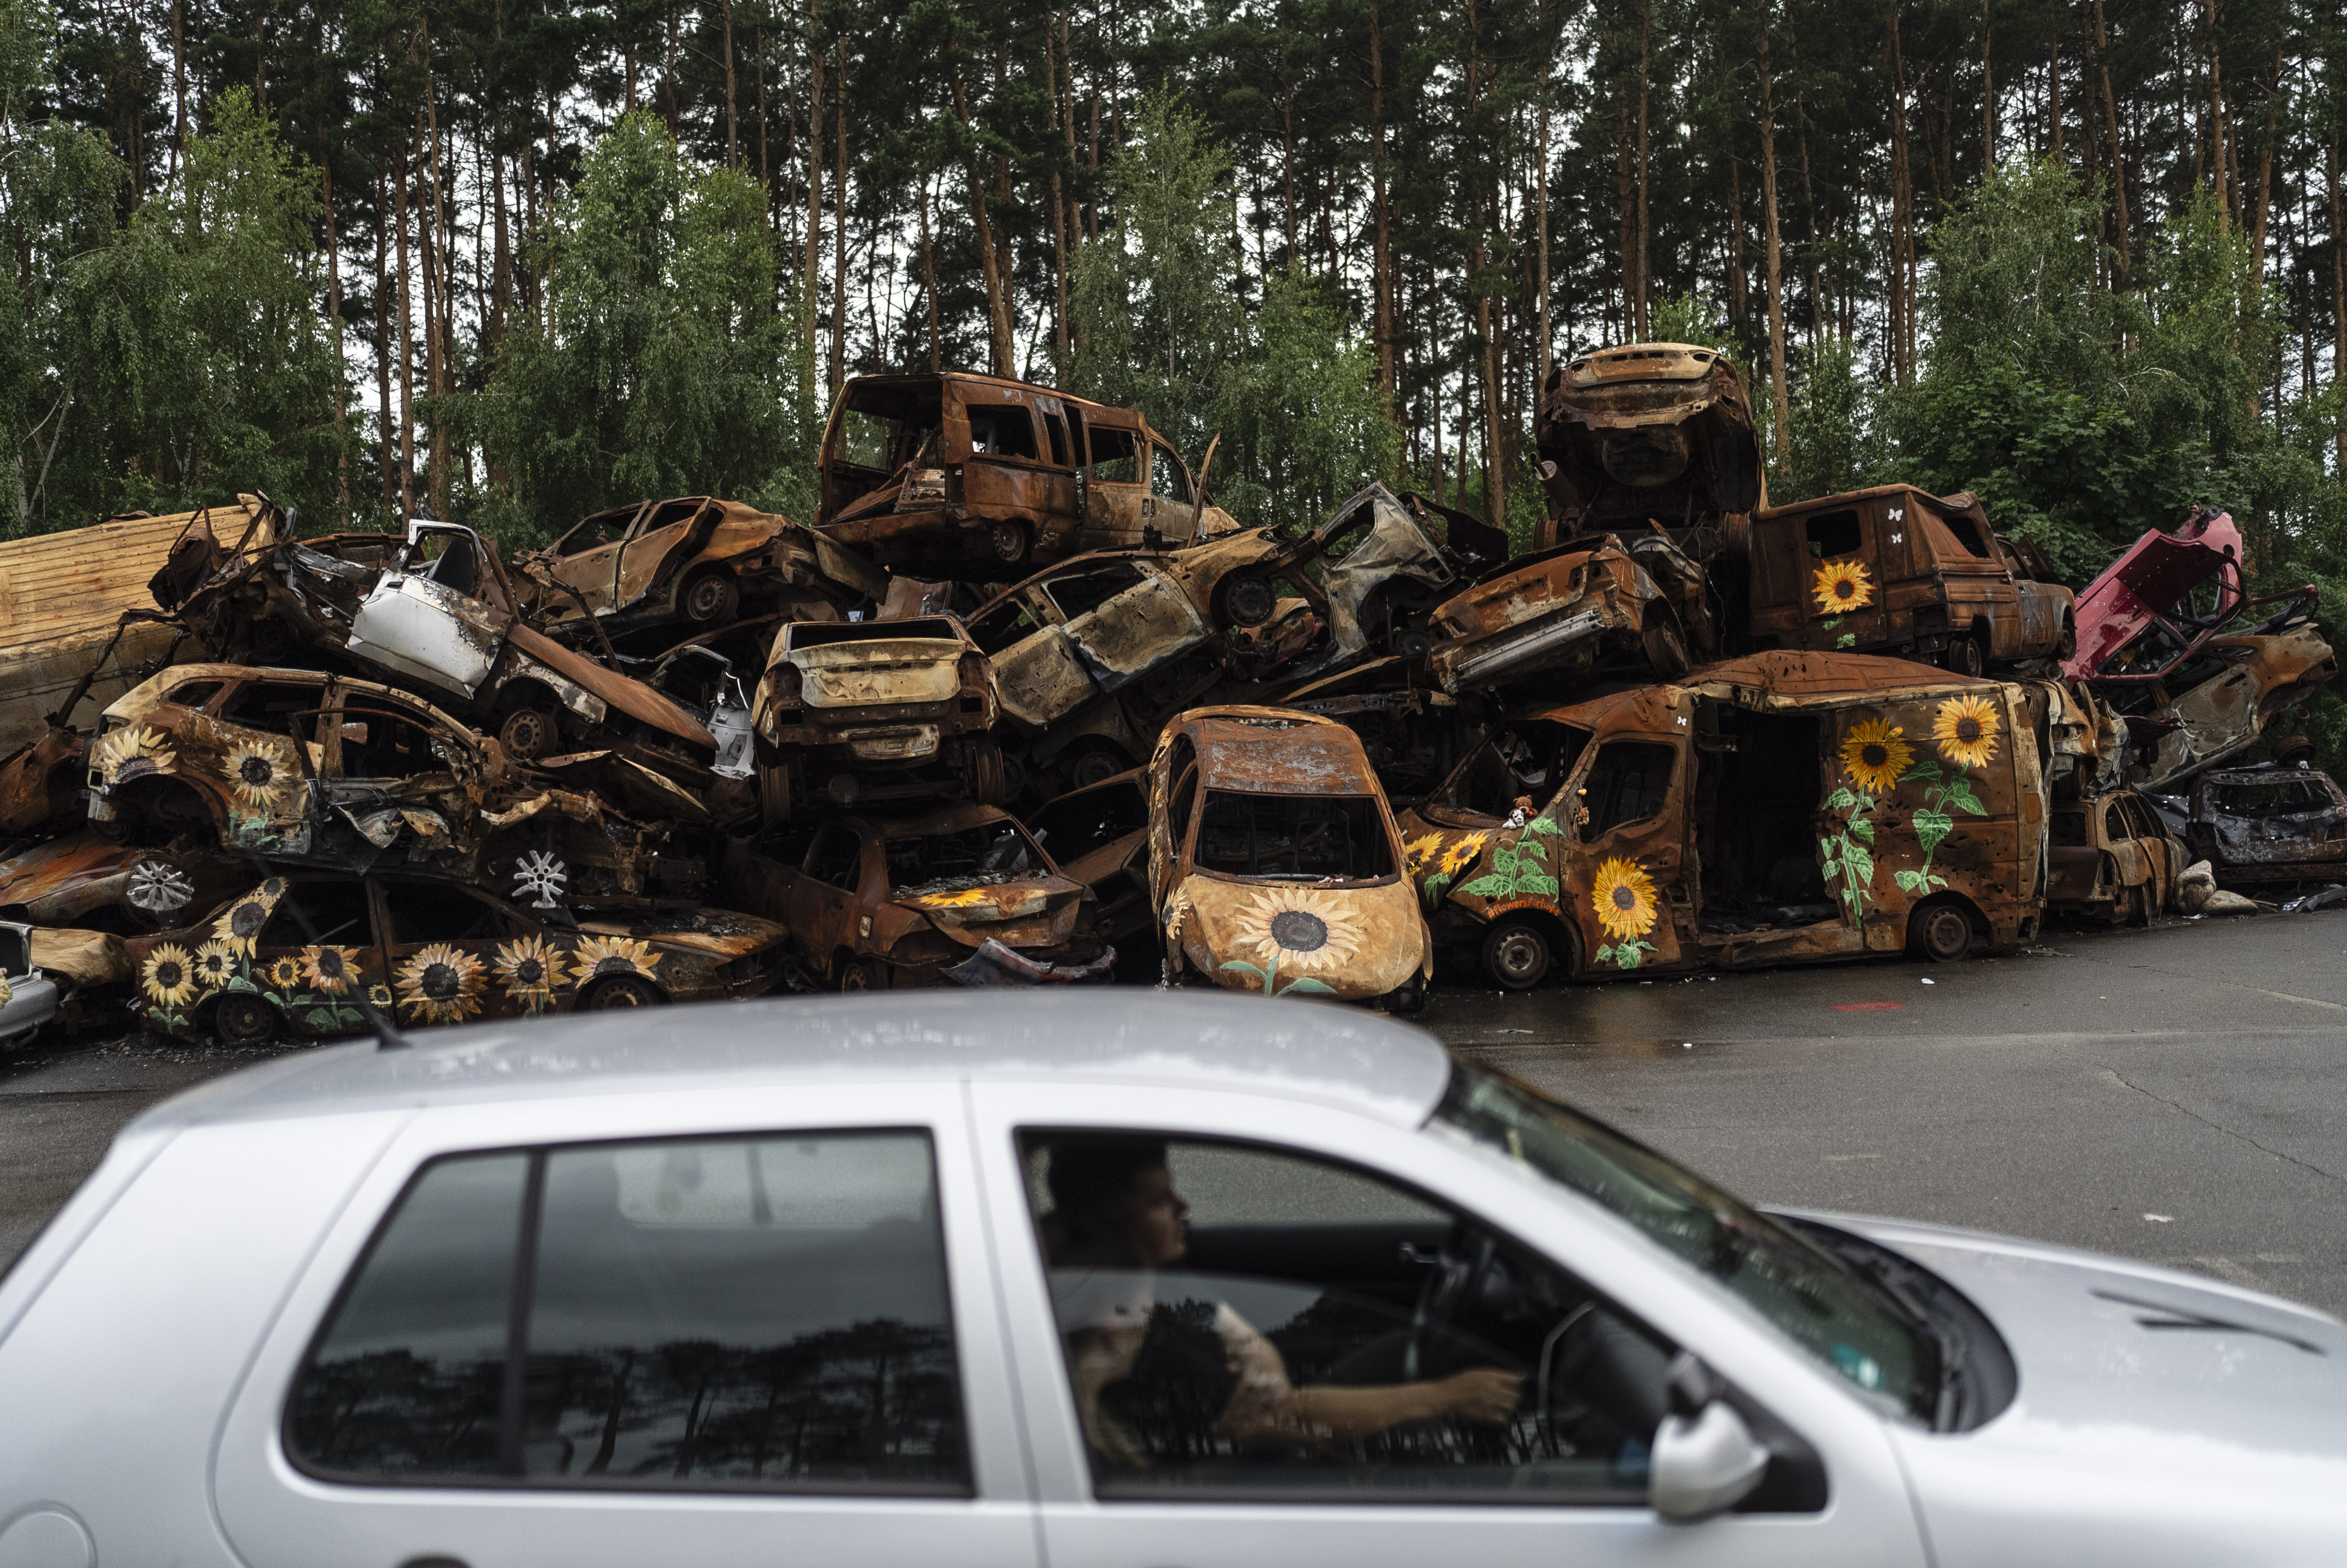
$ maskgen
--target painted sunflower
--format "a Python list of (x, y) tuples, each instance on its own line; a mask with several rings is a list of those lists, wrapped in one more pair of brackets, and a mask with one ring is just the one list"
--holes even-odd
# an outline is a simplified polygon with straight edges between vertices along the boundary
[(101, 736), (93, 748), (91, 762), (108, 784), (126, 783), (142, 776), (174, 772), (177, 757), (165, 733), (139, 723)]
[(1455, 841), (1444, 851), (1439, 867), (1440, 874), (1454, 876), (1473, 864), (1481, 854), (1489, 839), (1489, 834), (1477, 833), (1465, 835)]
[(330, 996), (344, 995), (359, 983), (359, 956), (355, 948), (324, 945), (305, 949), (301, 959), (301, 978), (310, 986)]
[(1655, 885), (1650, 875), (1633, 858), (1611, 857), (1601, 862), (1593, 882), (1591, 899), (1595, 917), (1608, 935), (1617, 939), (1644, 938), (1657, 924), (1658, 913)]
[(202, 944), (195, 950), (192, 966), (197, 979), (201, 985), (210, 987), (223, 986), (235, 973), (236, 955), (226, 941), (216, 938)]
[(259, 738), (241, 741), (228, 751), (222, 768), (234, 796), (257, 813), (269, 813), (280, 807), (296, 780), (296, 765), (290, 746)]
[(1983, 767), (1995, 757), (2000, 722), (1993, 706), (1986, 698), (1967, 696), (1950, 699), (1938, 706), (1932, 736), (1942, 757), (1960, 768)]
[(1871, 794), (1893, 790), (1913, 759), (1911, 748), (1903, 738), (1903, 729), (1881, 719), (1869, 719), (1853, 724), (1840, 746), (1840, 756), (1849, 774), (1860, 789)]
[(273, 960), (267, 966), (266, 978), (269, 983), (280, 992), (290, 991), (300, 986), (303, 978), (302, 965), (299, 958), (288, 954)]
[(1862, 609), (1873, 602), (1873, 587), (1864, 562), (1854, 559), (1823, 562), (1815, 572), (1812, 592), (1821, 615), (1832, 616)]
[(378, 982), (368, 985), (366, 994), (368, 1001), (378, 1009), (389, 1009), (394, 1003), (394, 994), (388, 986)]
[(422, 948), (402, 965), (393, 978), (400, 1004), (415, 1019), (427, 1023), (455, 1023), (480, 1011), (485, 968), (477, 958), (446, 943), (435, 943)]
[(550, 947), (542, 937), (531, 935), (500, 946), (495, 955), (495, 968), (508, 999), (535, 1013), (551, 1004), (554, 991), (568, 983), (569, 977), (565, 955), (558, 948)]
[(590, 936), (579, 942), (573, 957), (576, 967), (572, 978), (583, 984), (587, 979), (616, 975), (631, 975), (651, 979), (662, 955), (652, 952), (646, 942), (630, 938)]
[(1345, 900), (1309, 888), (1281, 888), (1257, 893), (1249, 907), (1241, 913), (1236, 923), (1237, 940), (1249, 945), (1266, 965), (1276, 961), (1283, 971), (1307, 973), (1338, 969), (1359, 950), (1365, 933), (1358, 917)]
[(186, 949), (176, 943), (163, 943), (153, 949), (141, 969), (141, 987), (150, 1002), (164, 1009), (177, 1009), (191, 999), (199, 991), (199, 983), (191, 957)]
[[(239, 900), (213, 922), (213, 937), (227, 943), (235, 955), (249, 958), (253, 955), (255, 940), (265, 925), (283, 886), (282, 882), (274, 878)], [(273, 885), (278, 892), (269, 891)]]
[(1430, 874), (1436, 869), (1442, 845), (1440, 834), (1430, 833), (1406, 842), (1404, 845), (1407, 874), (1415, 879)]

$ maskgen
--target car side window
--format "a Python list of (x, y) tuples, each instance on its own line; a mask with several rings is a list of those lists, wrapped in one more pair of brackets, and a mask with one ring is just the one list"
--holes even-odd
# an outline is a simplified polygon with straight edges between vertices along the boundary
[(443, 1158), (425, 1167), (378, 1234), (304, 1362), (286, 1407), (287, 1454), (309, 1472), (344, 1481), (424, 1481), (452, 1476), (517, 1487), (908, 1492), (967, 1496), (969, 1471), (929, 1138), (920, 1132), (882, 1131), (608, 1143)]
[(395, 946), (434, 942), (484, 940), (519, 934), (507, 928), (512, 923), (494, 907), (463, 890), (438, 883), (396, 882), (384, 886), (384, 903), (389, 923), (388, 941)]
[(759, 856), (794, 871), (803, 868), (809, 850), (822, 823), (800, 816), (765, 831), (756, 841), (755, 851)]
[(1034, 458), (1038, 455), (1031, 414), (1024, 405), (971, 405), (966, 407), (974, 455)]
[(1044, 589), (1063, 618), (1071, 620), (1087, 613), (1123, 591), (1147, 580), (1145, 574), (1137, 567), (1127, 561), (1109, 561), (1051, 579)]
[(852, 893), (860, 886), (862, 864), (862, 840), (854, 830), (836, 824), (826, 824), (815, 841), (805, 867), (808, 875), (831, 886)]
[(364, 882), (354, 879), (296, 884), (272, 910), (256, 945), (262, 949), (319, 945), (362, 947), (372, 946)]
[(1676, 749), (1666, 743), (1639, 741), (1614, 741), (1603, 745), (1582, 786), (1579, 806), (1586, 814), (1579, 828), (1581, 843), (1590, 843), (1618, 827), (1645, 821), (1658, 815), (1665, 804), (1676, 762)]
[(1020, 1146), (1069, 1383), (1098, 1496), (1105, 1501), (1259, 1496), (1264, 1501), (1359, 1499), (1443, 1504), (1479, 1500), (1622, 1505), (1645, 1500), (1651, 1440), (1665, 1412), (1671, 1347), (1563, 1270), (1472, 1219), (1383, 1180), (1309, 1154), (1257, 1145), (1134, 1133), (1051, 1130), (1023, 1133)]

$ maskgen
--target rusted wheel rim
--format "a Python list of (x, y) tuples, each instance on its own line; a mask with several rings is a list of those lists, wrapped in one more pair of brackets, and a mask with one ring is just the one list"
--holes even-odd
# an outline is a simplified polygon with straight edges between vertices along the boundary
[(263, 1043), (274, 1039), (279, 1031), (279, 1016), (275, 1009), (257, 996), (234, 991), (223, 997), (215, 1008), (214, 1029), (222, 1040), (237, 1045)]
[(549, 753), (557, 743), (557, 725), (551, 716), (538, 710), (524, 707), (509, 714), (500, 727), (499, 739), (507, 753), (518, 760), (530, 761)]
[(724, 612), (730, 584), (722, 575), (712, 573), (700, 577), (688, 586), (683, 608), (687, 618), (697, 622), (708, 622), (717, 619)]

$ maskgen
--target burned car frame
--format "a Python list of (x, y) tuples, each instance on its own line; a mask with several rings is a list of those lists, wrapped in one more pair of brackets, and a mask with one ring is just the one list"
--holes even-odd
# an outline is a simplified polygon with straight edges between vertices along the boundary
[(2258, 741), (2279, 716), (2305, 701), (2338, 673), (2335, 653), (2311, 619), (2316, 592), (2311, 586), (2240, 601), (2227, 615), (2195, 628), (2155, 616), (2127, 644), (2104, 660), (2099, 672), (2086, 682), (2101, 702), (2124, 719), (2129, 734), (2125, 780), (2136, 788), (2165, 791), (2242, 753)]
[(2185, 834), (2192, 856), (2209, 861), (2220, 886), (2270, 887), (2347, 880), (2347, 794), (2325, 772), (2301, 766), (2267, 764), (2207, 772), (2194, 781)]
[(1766, 502), (1758, 440), (1743, 380), (1727, 356), (1703, 345), (1656, 342), (1596, 350), (1554, 366), (1542, 387), (1535, 431), (1549, 514), (1534, 541), (1536, 550), (1580, 535), (1665, 530), (1689, 555), (1707, 564), (1717, 556), (1741, 558), (1748, 516)]
[(2049, 819), (2046, 896), (2048, 911), (2142, 927), (2175, 902), (2177, 882), (2186, 866), (2182, 845), (2172, 835), (2153, 803), (2133, 791), (2123, 789), (2053, 804)]
[(1624, 540), (1608, 534), (1571, 540), (1511, 561), (1442, 603), (1432, 612), (1430, 669), (1445, 692), (1503, 686), (1534, 677), (1576, 682), (1612, 670), (1672, 681), (1717, 650), (1703, 569), (1660, 533), (1647, 533)]

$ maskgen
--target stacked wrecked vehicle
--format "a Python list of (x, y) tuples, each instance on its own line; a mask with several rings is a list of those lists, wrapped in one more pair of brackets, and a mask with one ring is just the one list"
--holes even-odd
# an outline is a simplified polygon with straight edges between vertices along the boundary
[(509, 559), (470, 528), (418, 517), (396, 532), (311, 536), (266, 497), (0, 547), (0, 595), (57, 581), (9, 652), (0, 711), (15, 752), (0, 764), (0, 1036), (112, 993), (154, 1030), (240, 1042), (801, 989), (1151, 981), (1417, 1009), (1436, 979), (1501, 987), (1905, 953), (1943, 960), (2030, 941), (2048, 917), (2145, 923), (2190, 888), (2347, 881), (2347, 796), (2272, 735), (2337, 667), (2305, 589), (2250, 598), (2239, 531), (2219, 512), (2145, 537), (2075, 595), (2028, 541), (1997, 534), (1978, 498), (1895, 485), (1769, 507), (1746, 387), (1714, 350), (1657, 343), (1595, 351), (1556, 367), (1535, 428), (1546, 514), (1522, 552), (1504, 532), (1432, 498), (1368, 485), (1325, 517), (1240, 523), (1212, 502), (1213, 445), (1194, 466), (1138, 413), (987, 375), (876, 375), (850, 381), (826, 425), (812, 520), (711, 496), (636, 500)]

